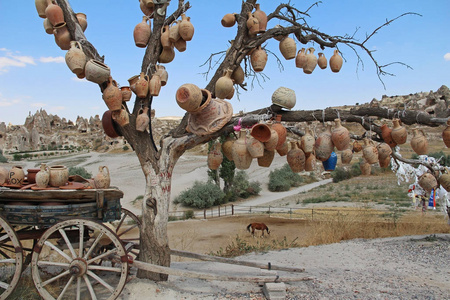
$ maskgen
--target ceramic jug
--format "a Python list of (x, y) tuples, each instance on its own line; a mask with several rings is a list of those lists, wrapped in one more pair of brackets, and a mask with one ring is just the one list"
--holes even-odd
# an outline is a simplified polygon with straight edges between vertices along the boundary
[(411, 148), (419, 155), (424, 155), (428, 154), (428, 142), (424, 132), (422, 129), (414, 128), (413, 131), (413, 136), (410, 142)]
[(144, 132), (149, 124), (150, 120), (150, 119), (148, 115), (148, 107), (143, 107), (145, 108), (141, 108), (138, 112), (138, 115), (136, 119), (136, 130), (141, 131), (139, 132)]
[(279, 49), (285, 59), (288, 60), (294, 59), (296, 56), (296, 45), (295, 40), (289, 37), (286, 37), (282, 39), (282, 40), (279, 44)]
[(36, 184), (36, 186), (39, 188), (45, 188), (48, 186), (49, 180), (49, 172), (48, 168), (45, 163), (42, 163), (40, 167), (40, 171), (36, 174), (36, 180), (35, 178)]
[(141, 22), (135, 26), (133, 33), (134, 40), (137, 47), (144, 48), (146, 47), (150, 38), (151, 32), (151, 22), (147, 23), (148, 17), (144, 15)]
[(332, 132), (332, 136), (331, 136), (334, 146), (340, 151), (341, 151), (348, 148), (349, 146), (350, 141), (350, 137), (348, 129), (341, 125), (341, 120), (339, 119), (335, 119), (335, 127)]
[(292, 141), (291, 144), (291, 149), (287, 154), (287, 162), (291, 169), (294, 173), (298, 173), (304, 170), (305, 168), (305, 162), (306, 158), (304, 153), (303, 150), (299, 149), (297, 145), (297, 143)]
[(208, 168), (212, 170), (218, 170), (223, 160), (223, 155), (221, 149), (221, 145), (220, 143), (216, 143), (209, 152), (208, 154), (207, 161)]
[(98, 171), (94, 178), (94, 184), (97, 190), (98, 189), (106, 189), (110, 187), (110, 175), (109, 170), (107, 166), (99, 166)]
[(342, 67), (343, 61), (342, 57), (339, 55), (339, 51), (336, 49), (335, 49), (333, 54), (329, 61), (331, 71), (336, 73), (340, 71), (341, 67)]

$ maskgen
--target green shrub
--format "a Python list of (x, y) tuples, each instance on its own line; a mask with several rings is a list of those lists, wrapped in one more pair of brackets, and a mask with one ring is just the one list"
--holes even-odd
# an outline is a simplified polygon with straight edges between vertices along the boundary
[(351, 167), (350, 169), (342, 167), (336, 167), (336, 169), (330, 173), (333, 180), (334, 184), (335, 183), (352, 178), (361, 175), (361, 171), (358, 163), (354, 163)]
[(193, 219), (195, 218), (194, 211), (192, 210), (188, 210), (184, 212), (183, 217), (185, 219)]
[(249, 178), (245, 171), (241, 170), (237, 172), (236, 172), (233, 183), (233, 190), (235, 194), (239, 197), (243, 198), (247, 198), (251, 196), (252, 195), (258, 195), (261, 190), (261, 188), (260, 183), (256, 181), (250, 182), (249, 183)]
[(3, 150), (0, 149), (0, 163), (6, 163), (8, 160), (7, 159), (3, 154)]
[(174, 199), (174, 204), (181, 204), (188, 207), (203, 208), (208, 208), (214, 205), (219, 205), (223, 203), (225, 194), (221, 190), (217, 185), (211, 182), (203, 183), (196, 181), (192, 187), (184, 191)]
[(69, 176), (72, 175), (78, 175), (86, 179), (88, 179), (92, 178), (92, 173), (88, 172), (84, 167), (69, 167)]
[(285, 164), (282, 168), (276, 169), (270, 172), (269, 177), (269, 187), (268, 185), (269, 190), (273, 192), (280, 191), (287, 191), (292, 187), (296, 187), (300, 186), (304, 179), (298, 174), (293, 172), (289, 165)]
[(13, 156), (13, 160), (16, 161), (20, 161), (22, 159), (22, 155), (18, 154), (14, 154)]

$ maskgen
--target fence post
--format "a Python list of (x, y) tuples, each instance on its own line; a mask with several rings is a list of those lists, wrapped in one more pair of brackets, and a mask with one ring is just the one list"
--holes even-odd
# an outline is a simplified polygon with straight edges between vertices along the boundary
[(312, 207), (312, 222), (314, 219), (314, 209)]
[(232, 204), (231, 208), (232, 206), (232, 215), (234, 215), (234, 204)]
[(206, 207), (204, 210), (204, 219), (206, 219)]
[(289, 211), (290, 215), (290, 219), (292, 219), (292, 208), (290, 208), (290, 213)]
[(271, 208), (269, 204), (269, 218), (271, 213), (270, 207)]
[(220, 204), (218, 207), (218, 216), (220, 217), (221, 216), (220, 211)]

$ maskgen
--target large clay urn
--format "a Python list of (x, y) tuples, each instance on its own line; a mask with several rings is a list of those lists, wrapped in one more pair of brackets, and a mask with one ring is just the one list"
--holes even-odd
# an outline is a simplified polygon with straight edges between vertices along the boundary
[(202, 93), (201, 89), (197, 86), (193, 84), (187, 83), (179, 87), (176, 92), (176, 100), (178, 105), (183, 109), (189, 112), (192, 111), (196, 111), (200, 107), (202, 100)]
[(371, 173), (371, 164), (366, 161), (363, 159), (360, 163), (359, 165), (361, 172), (362, 175), (365, 176), (369, 176)]
[(99, 84), (101, 84), (108, 80), (110, 76), (110, 68), (105, 64), (97, 60), (91, 59), (86, 63), (85, 68), (85, 75), (87, 80)]
[(40, 170), (36, 175), (35, 182), (36, 180), (36, 186), (39, 188), (45, 188), (48, 186), (49, 180), (49, 172), (48, 168), (45, 163), (41, 163)]
[(262, 142), (268, 142), (271, 137), (271, 128), (267, 124), (263, 122), (259, 122), (252, 127), (250, 133), (253, 137)]
[(323, 161), (327, 160), (330, 156), (333, 151), (334, 147), (331, 137), (331, 124), (327, 124), (326, 127), (325, 131), (324, 131), (320, 134), (319, 135), (315, 142), (314, 149), (315, 147), (315, 155), (318, 160)]
[(340, 151), (341, 151), (348, 148), (349, 146), (350, 141), (350, 137), (348, 129), (341, 125), (341, 120), (339, 119), (335, 119), (335, 127), (332, 132), (332, 140), (335, 147)]
[(230, 136), (229, 135), (223, 143), (221, 148), (223, 153), (228, 160), (231, 161), (233, 160), (232, 153), (232, 151), (233, 145), (236, 139), (234, 137)]
[(161, 88), (161, 80), (159, 75), (154, 73), (149, 82), (148, 88), (149, 86), (149, 92), (151, 96), (158, 96), (160, 92)]
[(272, 130), (273, 128), (277, 133), (278, 137), (278, 141), (276, 147), (276, 149), (282, 146), (282, 145), (286, 140), (287, 133), (287, 129), (281, 124), (281, 121), (282, 115), (277, 114), (276, 117), (275, 121), (272, 126)]
[(407, 132), (406, 128), (401, 125), (400, 124), (400, 120), (398, 119), (393, 119), (393, 128), (391, 134), (391, 136), (394, 142), (400, 145), (406, 143), (407, 137)]
[(428, 154), (428, 142), (424, 132), (422, 129), (414, 128), (413, 131), (413, 136), (411, 139), (410, 143), (411, 147), (415, 153), (416, 152), (419, 155), (424, 155)]
[(207, 159), (207, 164), (209, 169), (213, 170), (217, 170), (220, 166), (223, 160), (223, 155), (221, 149), (221, 145), (220, 143), (216, 143), (211, 149), (208, 154)]
[(194, 27), (190, 21), (190, 17), (188, 17), (184, 14), (182, 14), (181, 17), (182, 19), (180, 23), (179, 24), (179, 33), (181, 38), (186, 41), (190, 41), (193, 37), (194, 33)]
[(45, 19), (46, 17), (45, 11), (46, 9), (48, 4), (47, 0), (35, 0), (35, 6), (39, 16), (40, 17)]
[(363, 152), (363, 156), (368, 163), (370, 164), (374, 164), (378, 162), (378, 151), (374, 144), (372, 140), (368, 138), (364, 138), (363, 141), (364, 141)]
[(304, 170), (305, 168), (305, 160), (306, 158), (304, 153), (303, 150), (299, 149), (296, 142), (292, 141), (291, 144), (291, 149), (287, 154), (287, 162), (291, 169), (294, 173), (298, 173)]
[(328, 159), (324, 161), (322, 161), (322, 165), (323, 165), (325, 171), (334, 171), (337, 163), (337, 158), (338, 160), (337, 154), (333, 151)]
[(150, 121), (148, 114), (149, 107), (145, 107), (143, 108), (142, 108), (138, 111), (138, 115), (136, 119), (136, 130), (143, 132), (145, 131)]
[(227, 27), (231, 27), (235, 25), (236, 21), (236, 17), (234, 13), (227, 13), (229, 14), (225, 14), (221, 21), (222, 26)]
[(381, 131), (381, 134), (384, 141), (387, 144), (392, 148), (394, 148), (397, 144), (392, 138), (391, 134), (392, 130), (393, 129), (389, 128), (386, 124), (384, 124), (380, 127)]
[(215, 95), (217, 98), (224, 99), (233, 91), (233, 82), (231, 78), (232, 73), (232, 69), (227, 69), (223, 74), (223, 76), (218, 79), (215, 85)]
[(305, 136), (304, 134), (301, 138), (301, 148), (304, 152), (306, 154), (312, 153), (314, 150), (315, 139), (313, 135), (312, 131), (310, 127), (306, 127), (305, 130)]
[(82, 28), (83, 32), (86, 30), (87, 26), (87, 18), (86, 14), (82, 13), (76, 13), (76, 17), (81, 28)]
[(448, 192), (450, 192), (450, 174), (448, 169), (446, 167), (445, 171), (446, 172), (439, 177), (439, 182), (442, 187)]
[(342, 164), (350, 164), (352, 160), (353, 156), (353, 153), (351, 149), (349, 147), (341, 152), (341, 160)]
[(118, 87), (116, 81), (111, 78), (113, 77), (109, 77), (108, 83), (106, 88), (104, 89), (103, 94), (103, 99), (109, 109), (109, 110), (113, 111), (120, 110), (122, 107), (122, 93)]
[(65, 22), (64, 22), (57, 25), (54, 25), (53, 31), (56, 44), (63, 50), (69, 50), (70, 48), (71, 36), (69, 31)]
[(64, 15), (62, 9), (57, 5), (55, 1), (49, 0), (47, 2), (47, 6), (45, 10), (45, 14), (46, 16), (52, 24), (54, 26), (61, 25), (59, 24), (64, 23)]
[(147, 23), (148, 19), (149, 20), (147, 16), (142, 17), (142, 21), (135, 26), (133, 33), (134, 40), (137, 47), (144, 48), (146, 47), (150, 38), (151, 32), (151, 22)]
[(22, 186), (24, 182), (25, 176), (25, 174), (23, 168), (19, 166), (13, 166), (10, 170), (8, 176), (9, 184), (13, 186)]
[(110, 175), (109, 170), (107, 166), (99, 166), (98, 171), (94, 178), (94, 184), (96, 189), (106, 189), (110, 187)]
[(378, 158), (379, 162), (381, 162), (385, 160), (387, 158), (389, 158), (392, 152), (392, 150), (390, 146), (386, 143), (380, 143), (377, 147), (378, 154)]
[(245, 129), (241, 129), (239, 134), (239, 138), (234, 142), (232, 150), (232, 154), (233, 160), (237, 169), (242, 170), (248, 169), (250, 166), (252, 161), (252, 157), (248, 151), (246, 143), (246, 131)]
[(69, 174), (67, 167), (60, 165), (56, 165), (58, 166), (51, 166), (49, 169), (49, 185), (53, 187), (57, 187), (64, 186), (68, 182)]
[(273, 129), (272, 124), (273, 123), (269, 123), (271, 133), (270, 138), (267, 142), (264, 142), (264, 145), (267, 150), (271, 151), (275, 151), (278, 144), (278, 139), (279, 139), (277, 131)]
[(259, 33), (262, 33), (266, 31), (267, 23), (268, 21), (266, 13), (260, 9), (260, 5), (261, 4), (257, 3), (255, 9), (254, 13), (253, 11), (253, 16), (258, 20), (259, 26)]
[(430, 173), (423, 173), (418, 179), (418, 183), (423, 189), (429, 193), (435, 188), (437, 187), (438, 183), (435, 177)]
[(315, 68), (317, 64), (317, 58), (314, 54), (314, 48), (310, 47), (312, 48), (308, 48), (306, 54), (306, 63), (303, 67), (303, 69), (304, 73), (309, 74), (311, 74)]
[(285, 141), (281, 146), (276, 148), (277, 153), (281, 156), (283, 156), (287, 155), (287, 154), (289, 150), (289, 145), (286, 139)]
[(148, 93), (148, 86), (149, 80), (148, 76), (143, 73), (145, 72), (141, 72), (140, 75), (140, 76), (135, 85), (136, 93), (136, 95), (140, 98), (146, 98)]
[(305, 171), (314, 171), (316, 168), (316, 158), (314, 154), (315, 153), (308, 153), (310, 154), (306, 154), (305, 167)]
[(296, 50), (297, 52), (295, 40), (291, 38), (286, 36), (287, 37), (283, 38), (279, 44), (279, 47), (280, 51), (285, 59), (288, 60), (294, 59), (296, 56)]
[(86, 56), (84, 52), (83, 51), (81, 44), (77, 41), (71, 41), (70, 44), (70, 49), (66, 52), (65, 59), (66, 63), (69, 68), (73, 73), (78, 74), (83, 73), (86, 63)]
[(0, 166), (0, 185), (1, 185), (7, 182), (9, 177), (9, 170), (7, 168)]
[(261, 46), (259, 46), (252, 52), (250, 61), (253, 68), (255, 72), (259, 72), (263, 71), (267, 62), (267, 58), (268, 59), (266, 51), (261, 48)]
[(254, 158), (262, 157), (264, 154), (264, 150), (265, 148), (263, 143), (251, 136), (249, 137), (247, 137), (246, 140), (247, 149), (251, 156)]
[(442, 135), (443, 141), (447, 148), (450, 148), (450, 119), (448, 119), (447, 122), (447, 127), (443, 130)]
[(241, 84), (244, 82), (245, 78), (245, 74), (243, 68), (239, 65), (238, 65), (231, 75), (231, 79), (233, 80), (235, 84)]
[(335, 49), (333, 54), (329, 61), (330, 69), (334, 72), (336, 73), (340, 71), (341, 67), (342, 67), (343, 61), (342, 57), (339, 55), (339, 51), (336, 49)]
[(327, 60), (325, 56), (321, 51), (319, 54), (318, 52), (318, 58), (317, 62), (318, 66), (322, 69), (326, 69), (328, 62), (327, 64)]
[(302, 49), (298, 51), (297, 54), (295, 61), (296, 67), (299, 68), (303, 68), (305, 65), (307, 61), (306, 55), (305, 52), (305, 48), (300, 48)]
[(264, 148), (264, 153), (262, 157), (258, 157), (257, 159), (258, 163), (258, 166), (263, 167), (270, 167), (271, 164), (274, 158), (275, 152), (276, 151), (272, 151), (265, 149)]
[(246, 24), (247, 28), (249, 32), (249, 35), (256, 35), (259, 31), (259, 22), (257, 18), (255, 18), (251, 12), (248, 12), (248, 18)]

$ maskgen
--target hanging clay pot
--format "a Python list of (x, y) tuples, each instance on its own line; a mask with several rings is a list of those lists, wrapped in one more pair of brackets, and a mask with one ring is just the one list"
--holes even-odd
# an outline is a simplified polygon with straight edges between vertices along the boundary
[(48, 4), (47, 0), (35, 0), (35, 6), (39, 16), (40, 17), (45, 19), (46, 17), (45, 11), (46, 9)]
[(439, 178), (439, 184), (448, 192), (450, 192), (450, 174), (448, 169), (446, 167), (445, 169), (445, 173), (442, 174)]
[(154, 7), (154, 3), (153, 0), (142, 0), (143, 4), (147, 7), (149, 8), (153, 8)]
[(316, 158), (314, 154), (315, 153), (308, 153), (310, 154), (306, 154), (305, 167), (305, 171), (314, 171), (316, 168)]
[[(281, 41), (284, 37), (285, 35), (278, 34), (274, 34), (273, 38), (278, 41)], [(284, 28), (280, 25), (278, 24), (274, 26), (274, 29), (282, 29)]]
[(222, 26), (226, 27), (230, 27), (234, 26), (236, 22), (236, 18), (234, 13), (227, 13), (229, 14), (225, 14), (221, 21)]
[(411, 148), (419, 155), (427, 155), (428, 153), (428, 143), (427, 139), (423, 130), (421, 129), (414, 128), (413, 131), (413, 136), (410, 142)]
[(40, 170), (36, 175), (35, 182), (36, 180), (36, 186), (39, 188), (45, 188), (48, 186), (49, 180), (49, 170), (45, 163), (41, 163)]
[(370, 164), (374, 164), (378, 162), (378, 151), (374, 144), (372, 140), (368, 138), (364, 138), (363, 141), (364, 141), (363, 152), (363, 156), (368, 163)]
[(272, 130), (273, 128), (277, 133), (278, 137), (278, 141), (276, 147), (276, 149), (282, 146), (282, 145), (286, 140), (287, 131), (285, 127), (281, 124), (281, 121), (282, 115), (277, 114), (276, 117), (276, 118), (272, 126)]
[(339, 51), (336, 49), (335, 49), (333, 54), (329, 61), (331, 71), (336, 73), (340, 71), (341, 67), (342, 67), (343, 61), (342, 57), (339, 55)]
[(94, 184), (97, 190), (98, 189), (106, 189), (110, 187), (110, 177), (109, 170), (107, 166), (99, 166), (98, 171), (98, 172), (93, 179), (94, 179)]
[(232, 71), (231, 69), (227, 69), (223, 74), (223, 76), (219, 78), (216, 82), (215, 87), (215, 95), (217, 98), (224, 99), (232, 92), (233, 88), (233, 82), (231, 78)]
[(47, 2), (47, 6), (45, 10), (45, 14), (53, 26), (57, 26), (63, 23), (64, 23), (64, 15), (62, 9), (57, 5), (55, 1), (49, 0)]
[(106, 135), (111, 138), (117, 138), (119, 135), (115, 126), (115, 124), (112, 118), (112, 113), (110, 110), (106, 110), (103, 115), (102, 118), (102, 127)]
[(330, 156), (333, 151), (334, 148), (331, 137), (331, 124), (327, 124), (326, 127), (325, 131), (324, 131), (320, 134), (319, 135), (315, 142), (314, 149), (315, 147), (315, 155), (318, 160), (323, 161), (327, 160)]
[(173, 47), (173, 43), (171, 42), (169, 38), (170, 36), (170, 30), (169, 25), (166, 25), (161, 28), (161, 37), (160, 35), (161, 46), (164, 48), (169, 48)]
[(231, 75), (231, 79), (233, 80), (235, 84), (241, 84), (244, 82), (245, 78), (245, 76), (243, 68), (239, 65), (238, 65)]
[(131, 91), (135, 93), (136, 93), (136, 84), (139, 79), (139, 76), (141, 75), (135, 75), (131, 77), (128, 80), (130, 87)]
[(335, 127), (332, 132), (332, 140), (335, 147), (340, 151), (341, 151), (348, 148), (349, 146), (350, 141), (350, 137), (348, 129), (341, 125), (341, 120), (339, 119), (335, 119)]
[(136, 95), (140, 98), (146, 98), (148, 93), (148, 86), (149, 80), (148, 76), (143, 73), (145, 72), (141, 72), (140, 75), (140, 76), (135, 85), (136, 93)]
[(361, 173), (363, 176), (367, 176), (371, 175), (371, 164), (370, 164), (366, 161), (363, 159), (359, 165), (361, 172)]
[(200, 107), (203, 97), (201, 89), (197, 86), (193, 84), (188, 83), (181, 86), (176, 92), (176, 100), (178, 105), (183, 109), (189, 112), (197, 110)]
[(270, 138), (267, 142), (264, 142), (264, 145), (267, 150), (271, 151), (275, 151), (278, 143), (278, 135), (277, 131), (273, 129), (272, 124), (273, 123), (269, 123), (271, 133)]
[(314, 150), (315, 139), (311, 130), (310, 127), (306, 127), (305, 130), (305, 136), (304, 134), (301, 138), (301, 148), (305, 153), (306, 154), (312, 153)]
[(317, 63), (321, 69), (326, 69), (327, 65), (327, 60), (325, 56), (321, 51), (319, 54), (318, 52), (318, 58)]
[(378, 154), (378, 158), (379, 162), (383, 161), (391, 155), (392, 151), (391, 147), (386, 143), (380, 143), (377, 147)]
[(270, 167), (275, 155), (275, 151), (270, 151), (266, 149), (264, 149), (264, 153), (262, 157), (258, 157), (257, 159), (258, 163), (258, 166), (263, 167)]
[(149, 92), (151, 96), (158, 96), (160, 92), (161, 88), (161, 80), (159, 75), (158, 74), (154, 74), (150, 80), (149, 83), (148, 88), (149, 86)]
[(149, 107), (139, 108), (137, 119), (136, 117), (136, 130), (142, 132), (144, 132), (149, 124), (150, 120), (148, 113)]
[(263, 122), (262, 122), (255, 124), (251, 129), (250, 134), (252, 136), (261, 142), (268, 142), (271, 137), (271, 130), (269, 126), (265, 123)]
[(158, 62), (163, 63), (169, 63), (173, 60), (175, 56), (175, 52), (173, 47), (168, 47), (170, 48), (163, 48), (163, 50), (160, 55), (158, 59)]
[(142, 18), (142, 22), (141, 22), (135, 26), (133, 33), (134, 40), (137, 47), (144, 48), (147, 46), (151, 33), (151, 23), (147, 23), (148, 19), (149, 18), (145, 16)]
[(55, 25), (53, 31), (55, 39), (56, 44), (63, 50), (69, 50), (70, 48), (71, 36), (69, 30), (68, 30), (65, 22)]
[(130, 87), (128, 86), (124, 86), (120, 87), (120, 88), (122, 95), (122, 101), (126, 101), (125, 102), (130, 100), (132, 95), (132, 92)]
[(330, 157), (326, 160), (321, 162), (323, 166), (325, 171), (334, 171), (337, 163), (337, 154), (333, 151), (330, 155)]
[(60, 165), (56, 165), (58, 166), (51, 166), (49, 169), (49, 185), (53, 187), (57, 187), (64, 186), (68, 183), (69, 173), (67, 167)]
[(311, 74), (315, 68), (317, 64), (317, 58), (314, 54), (315, 49), (311, 47), (312, 48), (308, 48), (306, 52), (306, 62), (303, 68), (304, 73), (309, 74)]
[(381, 134), (384, 141), (387, 144), (392, 148), (394, 148), (397, 144), (393, 139), (391, 135), (392, 131), (386, 124), (383, 124), (380, 128), (381, 130)]
[(182, 19), (180, 23), (179, 24), (179, 33), (182, 39), (186, 40), (184, 41), (189, 41), (193, 38), (194, 32), (194, 27), (190, 21), (190, 17), (188, 17), (184, 14), (182, 14), (181, 17)]
[(264, 144), (253, 137), (251, 136), (249, 137), (247, 137), (246, 140), (247, 149), (253, 159), (254, 158), (262, 157), (264, 153)]
[(67, 65), (72, 72), (76, 74), (80, 74), (80, 73), (84, 72), (84, 68), (86, 64), (86, 56), (82, 49), (82, 47), (80, 43), (76, 41), (71, 41), (70, 44), (71, 45), (70, 49), (66, 52), (65, 59)]
[(448, 119), (447, 122), (447, 127), (443, 130), (442, 135), (443, 141), (447, 148), (450, 148), (450, 119)]
[(385, 168), (389, 167), (391, 159), (391, 157), (389, 156), (383, 159), (384, 160), (379, 160), (379, 164), (381, 168)]
[(252, 67), (253, 68), (255, 72), (259, 72), (263, 71), (267, 62), (267, 58), (268, 59), (266, 51), (259, 46), (253, 52), (251, 55), (251, 59), (250, 59)]
[(291, 89), (284, 87), (278, 87), (274, 92), (271, 97), (272, 103), (283, 108), (289, 109), (289, 110), (293, 108), (295, 106), (296, 102), (296, 98), (295, 91)]
[(22, 167), (18, 166), (13, 166), (10, 170), (8, 176), (9, 184), (13, 186), (22, 186), (24, 182), (25, 176), (25, 174)]
[(154, 11), (154, 6), (152, 7), (148, 7), (143, 1), (143, 0), (138, 1), (140, 2), (140, 8), (143, 13), (150, 18), (151, 18), (154, 16), (152, 15)]
[(98, 84), (101, 84), (108, 80), (110, 76), (110, 68), (105, 64), (97, 60), (91, 59), (86, 63), (85, 68), (85, 73), (86, 79), (92, 82), (94, 82)]
[(362, 146), (359, 142), (355, 140), (353, 143), (352, 148), (353, 152), (359, 153), (358, 152), (362, 151), (363, 147)]
[(393, 119), (393, 123), (394, 125), (391, 134), (393, 141), (399, 145), (406, 143), (407, 137), (407, 132), (406, 128), (401, 125), (400, 124), (400, 120), (398, 119)]
[(230, 92), (225, 98), (226, 99), (232, 99), (234, 95), (235, 90), (234, 87), (233, 87)]
[(294, 59), (296, 56), (296, 45), (295, 40), (289, 37), (285, 37), (279, 44), (279, 47), (280, 51), (285, 59), (287, 60)]
[(353, 153), (351, 149), (349, 147), (341, 152), (341, 160), (342, 164), (350, 164), (352, 160), (353, 156)]
[(291, 169), (294, 173), (298, 173), (304, 170), (305, 168), (305, 162), (306, 158), (304, 153), (303, 150), (299, 149), (297, 145), (297, 143), (292, 141), (291, 144), (291, 149), (287, 154), (287, 162)]
[(172, 43), (174, 43), (180, 39), (181, 37), (179, 33), (179, 25), (178, 21), (173, 21), (169, 29), (169, 41)]
[(208, 168), (212, 170), (217, 170), (220, 166), (223, 160), (223, 155), (221, 149), (221, 145), (220, 143), (216, 143), (209, 152), (208, 154), (207, 161)]
[(6, 168), (2, 166), (0, 166), (0, 185), (4, 185), (2, 184), (7, 183), (9, 176), (9, 170)]
[(122, 93), (118, 87), (116, 81), (111, 78), (113, 77), (109, 77), (109, 80), (106, 87), (103, 92), (103, 99), (110, 110), (113, 111), (120, 110), (122, 106)]
[(43, 22), (43, 25), (46, 33), (49, 34), (53, 34), (53, 26), (48, 19), (49, 18), (45, 18)]
[(87, 18), (86, 14), (82, 13), (76, 13), (76, 17), (81, 28), (83, 32), (86, 30), (87, 26)]
[(434, 189), (437, 187), (438, 183), (435, 177), (430, 173), (423, 173), (418, 179), (418, 183), (423, 189), (429, 193)]
[(158, 74), (160, 76), (161, 82), (161, 86), (165, 86), (167, 83), (168, 77), (168, 73), (163, 65), (156, 65), (156, 70), (155, 74)]
[(252, 161), (252, 157), (248, 151), (246, 143), (246, 131), (245, 129), (241, 129), (239, 134), (239, 138), (234, 142), (232, 150), (232, 154), (233, 160), (237, 169), (242, 170), (248, 169), (250, 166)]
[(302, 49), (298, 51), (297, 54), (295, 61), (296, 67), (299, 68), (303, 68), (305, 65), (307, 61), (306, 55), (305, 52), (305, 48), (300, 48)]
[(267, 23), (268, 21), (266, 13), (260, 9), (260, 5), (258, 2), (255, 7), (255, 11), (253, 12), (253, 16), (258, 20), (259, 26), (259, 33), (262, 33), (266, 31)]
[(181, 39), (179, 39), (173, 44), (176, 49), (180, 52), (184, 52), (187, 48), (187, 42), (184, 40), (180, 38)]
[(114, 121), (122, 127), (129, 124), (129, 116), (127, 111), (124, 105), (122, 105), (120, 110), (112, 111), (112, 117)]
[(256, 35), (259, 31), (259, 22), (257, 18), (255, 18), (251, 12), (248, 12), (248, 18), (246, 23), (248, 31), (249, 31), (249, 35)]
[(224, 142), (222, 144), (222, 151), (226, 158), (231, 161), (233, 160), (232, 153), (232, 148), (234, 143), (236, 139), (234, 137), (230, 136), (228, 136)]
[(281, 146), (276, 148), (277, 153), (281, 156), (283, 156), (287, 155), (287, 154), (289, 150), (289, 146), (287, 140), (285, 140), (285, 141)]

